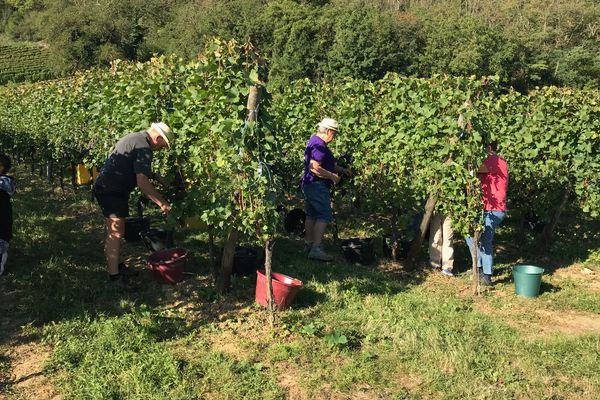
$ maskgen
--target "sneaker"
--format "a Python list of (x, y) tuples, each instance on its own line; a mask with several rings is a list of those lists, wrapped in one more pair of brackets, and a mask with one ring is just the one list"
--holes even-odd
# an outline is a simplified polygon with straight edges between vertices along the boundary
[(135, 277), (139, 276), (139, 271), (135, 269), (127, 267), (124, 263), (119, 263), (118, 268), (119, 266), (119, 273), (127, 277)]
[(304, 242), (304, 248), (303, 250), (306, 255), (308, 255), (310, 253), (312, 246), (312, 242)]
[(446, 268), (441, 270), (441, 273), (447, 276), (453, 277), (454, 275), (452, 271), (453, 270), (447, 269)]
[(430, 262), (428, 265), (430, 269), (435, 270), (433, 271), (438, 270), (441, 268), (440, 265)]
[(333, 261), (334, 257), (331, 255), (324, 252), (320, 246), (313, 245), (308, 255), (308, 258), (323, 261)]

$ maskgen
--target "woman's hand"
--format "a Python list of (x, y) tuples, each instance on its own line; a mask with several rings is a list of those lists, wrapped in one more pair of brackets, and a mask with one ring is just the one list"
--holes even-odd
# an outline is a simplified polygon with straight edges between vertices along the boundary
[(161, 211), (163, 214), (168, 215), (170, 213), (171, 209), (171, 205), (167, 203), (162, 203), (160, 207)]

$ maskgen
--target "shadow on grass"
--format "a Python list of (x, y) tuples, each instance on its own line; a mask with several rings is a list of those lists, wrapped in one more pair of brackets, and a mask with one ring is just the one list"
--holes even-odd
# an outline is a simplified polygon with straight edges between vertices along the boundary
[[(175, 240), (191, 250), (192, 255), (187, 272), (190, 278), (173, 288), (165, 288), (155, 283), (148, 270), (141, 274), (139, 291), (132, 294), (125, 294), (108, 287), (102, 250), (103, 220), (96, 205), (90, 202), (86, 189), (75, 193), (70, 188), (65, 195), (55, 191), (37, 178), (24, 173), (20, 182), (20, 191), (15, 198), (15, 238), (11, 244), (7, 276), (0, 277), (0, 311), (1, 319), (16, 322), (1, 325), (0, 343), (6, 342), (22, 330), (21, 326), (28, 324), (38, 325), (77, 318), (120, 315), (131, 311), (143, 304), (151, 307), (159, 304), (200, 302), (203, 306), (198, 308), (204, 322), (219, 320), (253, 304), (256, 275), (245, 278), (233, 278), (233, 291), (225, 296), (218, 295), (212, 286), (206, 242), (184, 238), (185, 232), (179, 232)], [(425, 275), (418, 271), (407, 273), (382, 259), (370, 266), (355, 265), (347, 262), (331, 242), (325, 244), (336, 256), (336, 262), (326, 263), (308, 260), (302, 251), (302, 240), (297, 238), (279, 237), (274, 248), (273, 270), (302, 280), (305, 286), (298, 296), (294, 307), (314, 307), (328, 300), (330, 289), (355, 292), (360, 295), (391, 295), (405, 291), (421, 283)], [(561, 261), (544, 264), (542, 260), (529, 259), (527, 249), (531, 248), (532, 236), (519, 230), (514, 221), (507, 220), (494, 240), (497, 248), (497, 263), (512, 264), (528, 262), (547, 268), (548, 273), (579, 259), (598, 246), (599, 238), (598, 221), (579, 221), (576, 237), (571, 239), (559, 229), (552, 251), (562, 244), (575, 250), (562, 252)], [(458, 273), (470, 268), (470, 258), (463, 241), (457, 241), (455, 267)], [(126, 245), (125, 249), (134, 261), (141, 264), (148, 253), (140, 244)], [(427, 259), (424, 245), (421, 260)]]
[(541, 256), (535, 254), (535, 247), (538, 233), (532, 230), (521, 226), (519, 218), (507, 218), (499, 230), (494, 240), (495, 252), (495, 263), (514, 265), (534, 265), (544, 268), (544, 275), (552, 275), (559, 269), (568, 267), (576, 263), (586, 261), (600, 246), (600, 220), (589, 219), (583, 216), (571, 213), (563, 216), (551, 242), (547, 247), (545, 254)]
[[(15, 231), (10, 250), (6, 274), (0, 277), (0, 344), (38, 340), (23, 334), (23, 325), (40, 326), (65, 320), (116, 316), (131, 312), (144, 303), (151, 307), (164, 301), (166, 291), (155, 283), (149, 271), (145, 270), (139, 276), (140, 290), (130, 294), (122, 292), (107, 281), (103, 251), (103, 219), (96, 204), (90, 202), (87, 190), (69, 188), (63, 193), (52, 188), (36, 176), (17, 172), (20, 190), (14, 198)], [(134, 258), (144, 269), (143, 262), (148, 253), (141, 244), (124, 244), (125, 254), (135, 254)], [(168, 322), (159, 320), (162, 333), (156, 338), (165, 340), (170, 332), (178, 332), (179, 328), (170, 328)], [(193, 264), (202, 260), (193, 259), (190, 271), (198, 274)]]
[[(410, 286), (418, 284), (422, 279), (422, 274), (416, 273), (409, 274), (401, 270), (400, 266), (380, 257), (371, 265), (363, 265), (351, 263), (345, 260), (341, 251), (332, 243), (324, 244), (335, 257), (335, 262), (321, 262), (308, 259), (302, 251), (303, 244), (302, 240), (281, 237), (277, 242), (274, 252), (273, 270), (304, 281), (306, 286), (304, 290), (333, 283), (338, 284), (341, 290), (353, 290), (362, 295), (374, 294), (379, 295), (387, 294), (392, 295), (404, 291)], [(314, 305), (326, 300), (328, 296), (328, 292), (319, 292), (306, 296), (313, 301), (306, 304)]]
[[(493, 242), (494, 250), (494, 264), (499, 267), (497, 271), (499, 274), (506, 273), (510, 275), (510, 271), (504, 271), (502, 266), (531, 265), (542, 267), (545, 275), (551, 275), (558, 270), (586, 260), (596, 251), (600, 248), (600, 220), (594, 220), (571, 214), (563, 217), (554, 237), (545, 254), (541, 256), (535, 254), (535, 246), (538, 233), (521, 225), (521, 220), (517, 217), (507, 217), (496, 231)], [(472, 262), (470, 254), (464, 239), (455, 236), (454, 247), (454, 271), (459, 274), (471, 269)], [(421, 259), (424, 263), (427, 257), (426, 252), (426, 245), (424, 244), (421, 254)]]

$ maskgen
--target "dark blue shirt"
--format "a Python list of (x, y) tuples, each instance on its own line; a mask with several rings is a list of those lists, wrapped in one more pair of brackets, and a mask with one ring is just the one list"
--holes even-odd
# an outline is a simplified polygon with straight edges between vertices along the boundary
[(151, 166), (152, 162), (152, 151), (146, 131), (143, 131), (129, 134), (118, 141), (102, 168), (95, 184), (95, 191), (102, 193), (112, 193), (125, 195), (129, 195), (135, 188), (137, 184), (137, 179), (136, 174), (141, 173), (150, 178), (152, 174)]

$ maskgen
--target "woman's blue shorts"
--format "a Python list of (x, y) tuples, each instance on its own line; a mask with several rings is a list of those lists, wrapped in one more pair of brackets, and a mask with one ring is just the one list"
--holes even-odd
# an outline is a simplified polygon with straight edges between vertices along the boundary
[(318, 181), (313, 183), (304, 184), (302, 188), (304, 194), (305, 206), (305, 210), (307, 218), (328, 222), (332, 222), (332, 212), (330, 200), (330, 188), (326, 183)]

